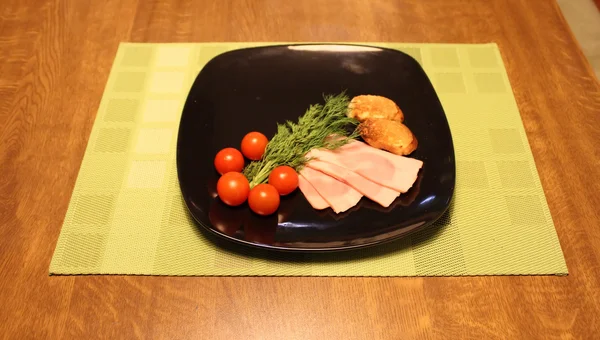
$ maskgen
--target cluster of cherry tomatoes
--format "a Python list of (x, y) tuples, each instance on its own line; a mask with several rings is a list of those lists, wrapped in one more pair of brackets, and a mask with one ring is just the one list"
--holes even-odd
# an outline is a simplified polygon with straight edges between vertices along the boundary
[(268, 184), (260, 184), (251, 189), (248, 180), (242, 173), (245, 161), (244, 156), (250, 160), (256, 161), (261, 159), (268, 143), (267, 137), (259, 132), (249, 132), (241, 141), (241, 153), (238, 149), (230, 147), (220, 150), (215, 157), (214, 164), (217, 171), (222, 175), (217, 182), (217, 192), (220, 199), (226, 204), (232, 206), (238, 206), (247, 201), (251, 210), (260, 215), (266, 216), (275, 212), (280, 204), (280, 196), (291, 194), (298, 186), (298, 176), (295, 170), (288, 166), (280, 166), (275, 168), (268, 177)]

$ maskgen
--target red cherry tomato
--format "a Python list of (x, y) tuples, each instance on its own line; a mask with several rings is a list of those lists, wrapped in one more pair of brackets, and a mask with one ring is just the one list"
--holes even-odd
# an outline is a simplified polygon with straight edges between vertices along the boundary
[(248, 199), (248, 203), (252, 211), (253, 211), (257, 214), (265, 216), (273, 214), (278, 208), (280, 204), (280, 199), (279, 194), (275, 187), (269, 184), (259, 184), (252, 189), (249, 194)]
[(263, 134), (259, 132), (250, 132), (243, 137), (241, 144), (241, 150), (244, 156), (251, 160), (257, 160), (261, 159), (268, 143), (267, 137)]
[(241, 152), (234, 148), (229, 147), (221, 150), (217, 153), (214, 160), (214, 164), (216, 169), (221, 175), (225, 174), (229, 172), (241, 172), (244, 166), (244, 160), (243, 156)]
[(243, 204), (248, 197), (250, 189), (248, 181), (244, 175), (238, 172), (229, 172), (220, 177), (217, 183), (217, 192), (220, 199), (226, 204), (232, 206), (237, 206)]
[(288, 166), (279, 166), (274, 169), (269, 176), (268, 183), (274, 186), (280, 195), (285, 195), (289, 194), (295, 190), (298, 186), (299, 178), (298, 180), (298, 175), (294, 169)]

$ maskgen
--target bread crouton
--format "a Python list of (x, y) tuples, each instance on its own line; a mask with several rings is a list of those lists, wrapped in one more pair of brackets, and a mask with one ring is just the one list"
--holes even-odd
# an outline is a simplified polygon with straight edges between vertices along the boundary
[(418, 141), (408, 127), (407, 127), (399, 121), (387, 119), (367, 119), (357, 126), (361, 136), (369, 145), (399, 155), (407, 155), (413, 152), (418, 147)]
[(360, 95), (353, 98), (352, 99), (349, 105), (348, 116), (362, 122), (369, 118), (376, 119), (388, 119), (403, 122), (404, 120), (404, 116), (401, 110), (395, 102), (385, 97), (373, 95)]

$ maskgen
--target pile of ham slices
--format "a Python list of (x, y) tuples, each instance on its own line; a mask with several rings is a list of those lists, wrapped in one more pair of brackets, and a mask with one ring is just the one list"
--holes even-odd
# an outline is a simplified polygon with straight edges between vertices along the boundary
[(422, 161), (412, 158), (393, 154), (370, 146), (360, 141), (353, 141), (333, 151), (324, 149), (313, 149), (306, 155), (310, 160), (300, 172), (299, 181), (299, 188), (313, 208), (320, 210), (331, 207), (334, 212), (341, 213), (353, 207), (365, 196), (384, 207), (388, 207), (400, 194), (408, 191), (416, 181), (419, 171), (423, 165)]

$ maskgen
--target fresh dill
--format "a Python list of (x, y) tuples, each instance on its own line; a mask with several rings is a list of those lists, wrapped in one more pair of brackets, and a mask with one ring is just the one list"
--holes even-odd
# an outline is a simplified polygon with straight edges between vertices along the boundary
[[(289, 166), (299, 172), (309, 160), (305, 156), (311, 149), (322, 148), (333, 150), (360, 136), (355, 128), (358, 123), (355, 119), (347, 117), (346, 114), (350, 100), (343, 91), (340, 95), (324, 95), (325, 104), (312, 104), (297, 122), (287, 121), (283, 124), (277, 123), (277, 132), (267, 145), (262, 160), (254, 161), (247, 165), (243, 171), (244, 175), (248, 178), (251, 188), (268, 180), (268, 176), (274, 168), (283, 165)], [(343, 138), (326, 138), (333, 135)]]

